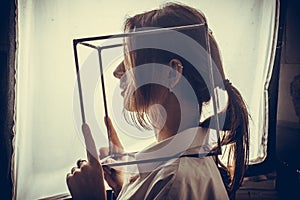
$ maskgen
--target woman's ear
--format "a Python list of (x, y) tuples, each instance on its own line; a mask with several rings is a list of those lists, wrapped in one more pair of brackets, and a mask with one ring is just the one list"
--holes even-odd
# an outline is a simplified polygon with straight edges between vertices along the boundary
[(170, 68), (170, 69), (168, 77), (169, 83), (171, 89), (175, 87), (180, 80), (182, 76), (183, 69), (182, 62), (181, 64), (180, 60), (176, 59), (171, 59), (173, 60), (170, 60), (168, 64)]

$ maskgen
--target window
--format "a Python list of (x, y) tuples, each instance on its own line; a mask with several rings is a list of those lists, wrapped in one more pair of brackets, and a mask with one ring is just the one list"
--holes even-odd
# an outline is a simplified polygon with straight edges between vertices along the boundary
[[(129, 16), (158, 7), (166, 1), (149, 1), (143, 0), (119, 1), (115, 0), (105, 1), (94, 0), (90, 1), (78, 0), (71, 1), (63, 0), (18, 0), (18, 47), (16, 101), (16, 120), (14, 148), (14, 190), (16, 199), (35, 199), (68, 192), (65, 180), (66, 174), (75, 163), (78, 158), (85, 157), (85, 150), (74, 124), (73, 98), (76, 79), (72, 47), (72, 40), (76, 38), (121, 33), (124, 19)], [(267, 89), (273, 66), (274, 43), (276, 36), (276, 1), (263, 0), (243, 1), (219, 1), (215, 0), (203, 1), (181, 0), (186, 4), (201, 9), (205, 14), (208, 20), (208, 24), (220, 46), (226, 75), (240, 91), (248, 104), (252, 118), (251, 126), (250, 153), (251, 164), (259, 163), (263, 161), (266, 155), (267, 129), (268, 131), (267, 102), (268, 97)], [(133, 137), (125, 146), (137, 148)], [(80, 61), (84, 62), (89, 55), (87, 51), (81, 55)], [(144, 141), (151, 142), (150, 138)], [(101, 120), (101, 116), (97, 116)]]

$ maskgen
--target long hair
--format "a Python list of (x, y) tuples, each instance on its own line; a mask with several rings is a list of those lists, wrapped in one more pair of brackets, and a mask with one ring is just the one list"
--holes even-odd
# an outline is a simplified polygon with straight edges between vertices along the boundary
[[(224, 127), (220, 127), (224, 132), (220, 142), (222, 146), (230, 146), (232, 158), (232, 167), (226, 166), (217, 158), (220, 171), (226, 188), (228, 192), (229, 197), (233, 198), (236, 191), (240, 186), (243, 179), (245, 167), (248, 161), (249, 142), (248, 139), (249, 132), (248, 123), (248, 112), (246, 106), (242, 97), (238, 90), (226, 79), (223, 68), (219, 49), (216, 41), (211, 33), (207, 34), (207, 30), (200, 27), (193, 30), (184, 30), (180, 31), (196, 41), (201, 45), (205, 47), (208, 34), (210, 51), (212, 59), (217, 67), (223, 83), (216, 86), (226, 86), (223, 89), (227, 91), (228, 97), (228, 103), (226, 111), (222, 114), (226, 115)], [(125, 32), (133, 32), (140, 28), (149, 27), (155, 27), (164, 28), (206, 23), (206, 19), (203, 13), (195, 9), (185, 5), (179, 4), (169, 3), (158, 9), (143, 13), (127, 19), (125, 22), (124, 29)], [(129, 55), (132, 67), (147, 63), (168, 63), (172, 58), (177, 58), (183, 63), (184, 69), (182, 74), (187, 79), (194, 90), (197, 96), (200, 114), (201, 115), (203, 103), (209, 102), (211, 98), (210, 92), (203, 78), (197, 71), (197, 67), (207, 71), (209, 70), (209, 66), (194, 66), (179, 55), (162, 50), (154, 49), (140, 49), (132, 51)], [(145, 114), (148, 107), (151, 102), (153, 103), (153, 95), (159, 86), (153, 84), (144, 86), (137, 91), (136, 97), (134, 102), (136, 105), (138, 111), (132, 114), (133, 121), (137, 124), (145, 128), (149, 127), (147, 118)], [(210, 118), (200, 124), (200, 126), (207, 128), (210, 120)]]

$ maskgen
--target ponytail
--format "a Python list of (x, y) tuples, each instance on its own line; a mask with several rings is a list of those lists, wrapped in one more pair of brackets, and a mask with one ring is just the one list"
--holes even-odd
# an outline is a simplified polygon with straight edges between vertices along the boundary
[[(227, 164), (226, 167), (219, 159), (217, 155), (216, 162), (220, 171), (224, 184), (230, 198), (230, 199), (234, 199), (235, 193), (240, 186), (243, 180), (245, 169), (248, 163), (249, 145), (249, 129), (248, 125), (249, 121), (249, 114), (245, 103), (239, 91), (231, 84), (229, 80), (225, 78), (225, 74), (223, 68), (219, 49), (216, 41), (212, 34), (209, 34), (209, 37), (211, 53), (212, 58), (218, 69), (218, 71), (221, 76), (223, 80), (223, 84), (220, 85), (216, 83), (220, 87), (226, 90), (228, 97), (227, 110), (217, 115), (225, 118), (224, 126), (219, 128), (225, 132), (221, 138), (221, 146), (229, 147), (229, 151), (228, 156), (228, 161), (231, 161), (232, 167)], [(204, 127), (215, 126), (208, 123), (214, 123), (216, 120), (207, 119), (202, 123)]]
[[(235, 193), (240, 186), (243, 180), (245, 168), (248, 162), (249, 146), (249, 128), (248, 126), (249, 116), (246, 105), (241, 95), (237, 89), (226, 79), (224, 82), (225, 89), (228, 95), (228, 103), (226, 111), (218, 114), (218, 117), (225, 117), (224, 126), (219, 128), (225, 133), (221, 137), (221, 147), (229, 146), (228, 161), (231, 161), (232, 167), (228, 165), (226, 167), (217, 156), (216, 159), (217, 166), (219, 170), (223, 180), (223, 182), (230, 198), (234, 198)], [(205, 128), (216, 127), (214, 118), (217, 116), (212, 117), (207, 119), (199, 125)]]
[[(235, 193), (240, 186), (243, 180), (245, 168), (248, 163), (249, 145), (249, 128), (248, 126), (249, 116), (246, 105), (241, 95), (237, 89), (227, 80), (224, 81), (225, 89), (228, 94), (228, 106), (226, 112), (225, 125), (224, 125), (226, 133), (221, 141), (221, 145), (231, 145), (229, 154), (233, 154), (233, 170), (229, 170), (229, 167), (226, 167), (227, 171), (230, 171), (232, 179), (229, 185), (225, 185), (228, 191), (229, 197), (234, 197)], [(221, 161), (218, 162), (221, 163)]]

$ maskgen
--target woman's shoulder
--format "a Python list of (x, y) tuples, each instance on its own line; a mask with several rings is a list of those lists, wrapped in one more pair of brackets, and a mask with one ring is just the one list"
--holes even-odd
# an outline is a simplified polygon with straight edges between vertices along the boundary
[(182, 157), (176, 159), (161, 166), (152, 172), (151, 172), (154, 182), (162, 182), (160, 181), (166, 182), (166, 179), (169, 185), (182, 185), (181, 183), (189, 184), (191, 186), (195, 185), (197, 188), (200, 184), (204, 187), (208, 187), (209, 185), (215, 187), (219, 187), (219, 185), (224, 188), (222, 179), (218, 169), (212, 157), (197, 158), (191, 157)]
[[(211, 157), (197, 158), (184, 157), (177, 160), (177, 165), (178, 163), (177, 170), (173, 172), (172, 182), (168, 193), (168, 198), (173, 199), (171, 198), (177, 199), (180, 195), (180, 199), (216, 199), (225, 198), (226, 200), (227, 193), (223, 183), (222, 179), (216, 166), (213, 159)], [(172, 164), (161, 170), (168, 172), (172, 168)]]
[(218, 169), (212, 157), (205, 157), (201, 158), (195, 157), (190, 157), (186, 156), (188, 157), (181, 157), (168, 162), (163, 165), (162, 165), (152, 172), (158, 179), (158, 180), (163, 178), (172, 176), (172, 180), (194, 180), (201, 179), (202, 181), (206, 179), (217, 179), (221, 179)]
[(215, 163), (212, 157), (196, 158), (198, 157), (183, 157), (179, 159), (178, 160), (177, 164), (176, 179), (190, 181), (198, 181), (200, 178), (202, 181), (207, 180), (222, 178), (219, 176), (219, 172)]

